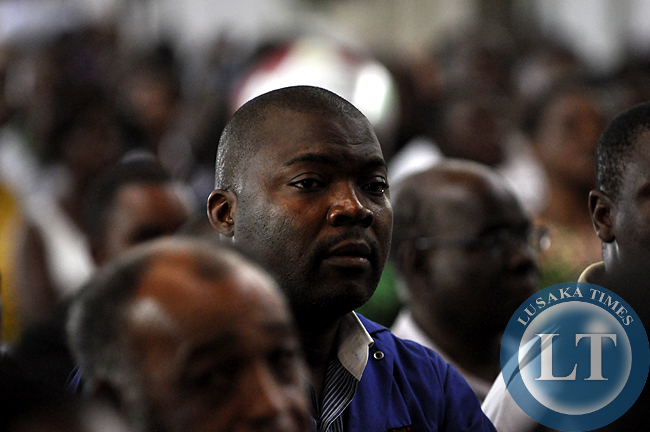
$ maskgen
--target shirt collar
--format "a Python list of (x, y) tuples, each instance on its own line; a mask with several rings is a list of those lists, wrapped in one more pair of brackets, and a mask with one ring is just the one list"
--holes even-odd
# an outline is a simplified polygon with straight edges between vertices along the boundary
[(350, 372), (356, 379), (360, 381), (364, 370), (367, 364), (369, 355), (369, 349), (374, 343), (372, 338), (360, 321), (356, 313), (352, 312), (343, 317), (340, 324), (337, 341), (338, 349), (338, 358), (344, 368)]
[(437, 352), (438, 354), (445, 362), (450, 363), (450, 361), (434, 342), (421, 329), (415, 322), (409, 308), (403, 308), (399, 313), (391, 329), (391, 332), (398, 337), (416, 342)]
[(478, 397), (480, 401), (484, 400), (493, 383), (492, 382), (478, 377), (466, 371), (450, 358), (435, 343), (429, 336), (427, 336), (413, 318), (412, 312), (408, 308), (404, 308), (398, 315), (391, 329), (394, 335), (400, 338), (414, 341), (434, 351), (446, 362), (454, 366), (467, 382)]
[(605, 271), (605, 267), (603, 262), (597, 262), (587, 267), (578, 278), (578, 282), (583, 282), (590, 283), (598, 285), (600, 280), (602, 280), (602, 276)]

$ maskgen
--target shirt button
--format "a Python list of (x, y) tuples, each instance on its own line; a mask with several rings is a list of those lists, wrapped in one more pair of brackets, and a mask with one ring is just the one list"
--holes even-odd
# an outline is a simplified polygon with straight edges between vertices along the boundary
[(376, 351), (373, 355), (373, 358), (376, 360), (382, 360), (384, 357), (384, 353), (380, 351)]

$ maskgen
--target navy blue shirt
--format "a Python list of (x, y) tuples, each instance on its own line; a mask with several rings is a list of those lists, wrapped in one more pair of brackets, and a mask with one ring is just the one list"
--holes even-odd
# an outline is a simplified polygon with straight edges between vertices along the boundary
[(344, 431), (349, 432), (364, 432), (387, 431), (394, 432), (457, 431), (496, 432), (494, 427), (481, 410), (478, 399), (467, 383), (453, 367), (442, 360), (435, 352), (414, 342), (400, 339), (395, 336), (387, 329), (360, 316), (361, 321), (374, 340), (374, 344), (370, 349), (370, 356), (354, 397), (344, 416)]

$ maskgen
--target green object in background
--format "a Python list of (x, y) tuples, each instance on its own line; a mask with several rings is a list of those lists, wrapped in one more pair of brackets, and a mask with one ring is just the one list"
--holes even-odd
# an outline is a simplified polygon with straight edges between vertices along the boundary
[(392, 325), (401, 308), (403, 303), (398, 293), (398, 279), (396, 271), (390, 261), (388, 261), (382, 275), (375, 293), (367, 303), (355, 311), (369, 319), (387, 327)]

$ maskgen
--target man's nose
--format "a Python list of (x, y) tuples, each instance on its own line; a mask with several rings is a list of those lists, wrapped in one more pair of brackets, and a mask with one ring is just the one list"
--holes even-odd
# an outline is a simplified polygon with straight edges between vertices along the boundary
[(329, 223), (333, 226), (341, 226), (351, 224), (358, 224), (366, 228), (370, 227), (374, 220), (374, 216), (373, 212), (364, 202), (365, 198), (362, 195), (362, 193), (355, 184), (347, 183), (343, 183), (334, 188), (332, 202), (327, 217)]

